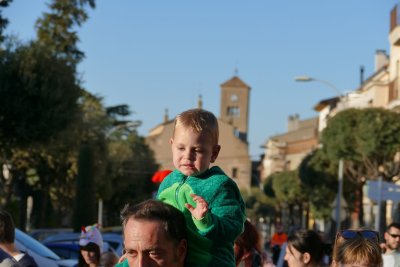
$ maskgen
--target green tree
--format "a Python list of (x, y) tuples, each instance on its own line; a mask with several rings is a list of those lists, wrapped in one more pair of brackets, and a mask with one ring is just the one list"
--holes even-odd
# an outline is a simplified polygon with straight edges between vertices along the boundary
[(90, 8), (95, 8), (95, 0), (53, 0), (49, 6), (51, 12), (47, 13), (44, 13), (43, 18), (38, 19), (36, 23), (38, 42), (49, 48), (54, 54), (67, 60), (72, 66), (76, 66), (84, 57), (84, 53), (76, 46), (79, 41), (79, 37), (76, 28), (80, 26), (88, 19), (88, 15), (85, 9), (88, 4)]
[(127, 202), (136, 203), (146, 199), (151, 198), (156, 189), (156, 185), (151, 182), (151, 177), (158, 168), (155, 162), (153, 152), (146, 144), (144, 138), (138, 135), (136, 131), (132, 131), (123, 138), (112, 139), (109, 144), (109, 165), (107, 178), (105, 181), (104, 186), (112, 185), (113, 191), (108, 193), (105, 203), (107, 218), (106, 224), (111, 225), (115, 225), (120, 223), (119, 218), (119, 212)]
[(310, 205), (311, 211), (316, 218), (328, 219), (330, 217), (332, 208), (331, 205), (335, 197), (337, 190), (337, 176), (336, 171), (330, 162), (323, 158), (321, 150), (316, 150), (303, 159), (298, 169), (303, 191), (307, 195)]
[(271, 218), (275, 217), (276, 212), (275, 211), (276, 201), (272, 198), (268, 196), (262, 191), (257, 187), (251, 187), (250, 190), (245, 190), (241, 191), (241, 194), (245, 203), (246, 209), (246, 216), (253, 221), (258, 221), (258, 218), (263, 217), (267, 217), (267, 216)]
[[(34, 161), (44, 146), (61, 131), (65, 130), (69, 126), (76, 116), (78, 108), (77, 101), (81, 91), (75, 81), (74, 69), (67, 65), (65, 60), (55, 57), (44, 47), (31, 43), (30, 44), (7, 49), (0, 51), (0, 125), (0, 151), (2, 162), (10, 166), (10, 173), (8, 181), (2, 176), (3, 184), (8, 194), (14, 194), (13, 189), (18, 180), (17, 193), (21, 203), (20, 210), (25, 210), (26, 198), (31, 191), (32, 180), (28, 180), (27, 173), (32, 167)], [(18, 223), (20, 227), (25, 228), (26, 213), (21, 211), (21, 219)], [(4, 197), (6, 207), (12, 198), (8, 195)]]
[(279, 172), (272, 175), (272, 186), (276, 197), (279, 202), (285, 202), (289, 204), (296, 204), (302, 202), (305, 196), (302, 192), (301, 182), (297, 174), (297, 171), (282, 171), (284, 172)]
[(339, 113), (329, 121), (321, 136), (322, 150), (326, 158), (332, 162), (336, 163), (340, 159), (344, 159), (344, 178), (354, 184), (357, 188), (355, 201), (360, 223), (363, 223), (362, 188), (363, 184), (368, 180), (374, 180), (381, 175), (385, 181), (390, 181), (397, 175), (399, 175), (399, 160), (395, 160), (400, 150), (400, 114), (396, 113), (392, 111), (379, 108), (368, 108), (366, 109), (349, 109)]
[(289, 216), (291, 220), (298, 216), (298, 214), (294, 215), (293, 208), (298, 206), (300, 214), (301, 214), (304, 204), (307, 203), (307, 197), (303, 190), (302, 185), (296, 169), (296, 171), (288, 171), (278, 172), (268, 176), (264, 185), (264, 191), (267, 195), (276, 199), (276, 209), (279, 216), (282, 216), (282, 211), (287, 207), (289, 210)]
[[(79, 106), (79, 111), (72, 124), (66, 129), (53, 138), (37, 151), (29, 157), (34, 160), (31, 165), (35, 168), (40, 180), (34, 187), (35, 198), (34, 201), (34, 210), (32, 218), (36, 227), (47, 227), (55, 225), (59, 225), (70, 226), (68, 219), (63, 222), (57, 219), (74, 214), (71, 203), (73, 203), (77, 194), (77, 183), (81, 182), (76, 181), (78, 174), (78, 160), (80, 151), (88, 151), (91, 153), (86, 153), (90, 159), (86, 159), (89, 163), (93, 165), (89, 172), (82, 171), (93, 175), (87, 179), (94, 179), (91, 189), (94, 196), (97, 197), (98, 191), (98, 186), (105, 174), (107, 158), (106, 151), (106, 141), (104, 137), (104, 132), (109, 122), (100, 98), (94, 96), (85, 92), (84, 91), (78, 102)], [(46, 215), (54, 213), (54, 218)], [(84, 200), (79, 203), (86, 203)], [(84, 174), (79, 174), (81, 178)], [(91, 148), (87, 148), (90, 144)]]
[(77, 101), (80, 94), (80, 88), (76, 82), (73, 69), (67, 65), (65, 60), (52, 56), (45, 47), (36, 45), (32, 43), (28, 45), (19, 47), (14, 51), (7, 50), (0, 52), (0, 123), (2, 126), (0, 129), (0, 139), (7, 143), (6, 147), (25, 147), (37, 143), (43, 143), (60, 131), (66, 128), (76, 115), (77, 107)]
[(1, 9), (6, 7), (13, 1), (11, 0), (4, 0), (0, 1), (0, 45), (4, 40), (4, 31), (9, 21), (7, 20), (9, 19), (4, 18), (2, 15)]

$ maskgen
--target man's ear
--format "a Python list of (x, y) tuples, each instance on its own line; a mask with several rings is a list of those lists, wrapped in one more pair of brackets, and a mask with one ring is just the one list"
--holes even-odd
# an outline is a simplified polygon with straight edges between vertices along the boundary
[(187, 253), (187, 247), (188, 249), (187, 240), (185, 239), (181, 239), (177, 247), (177, 251), (178, 261), (182, 262), (182, 266), (185, 261)]
[(210, 162), (213, 163), (214, 163), (218, 156), (220, 151), (221, 147), (220, 145), (215, 145), (213, 148), (212, 154)]
[(384, 235), (384, 239), (385, 241), (389, 239), (389, 236), (387, 232), (385, 232)]
[(170, 138), (170, 145), (174, 144), (173, 143), (173, 138)]

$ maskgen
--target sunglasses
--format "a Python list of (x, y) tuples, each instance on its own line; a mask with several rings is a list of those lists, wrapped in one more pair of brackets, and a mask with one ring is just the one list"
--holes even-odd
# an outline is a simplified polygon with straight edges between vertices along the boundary
[(336, 239), (336, 241), (339, 236), (345, 239), (352, 239), (356, 237), (357, 235), (362, 237), (365, 239), (374, 239), (378, 241), (379, 243), (379, 234), (377, 231), (369, 230), (342, 230), (337, 233)]
[(392, 238), (400, 238), (400, 235), (388, 233)]

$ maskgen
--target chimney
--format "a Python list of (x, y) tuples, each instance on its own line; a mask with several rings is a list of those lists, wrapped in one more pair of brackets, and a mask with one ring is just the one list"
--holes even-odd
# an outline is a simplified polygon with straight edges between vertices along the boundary
[(204, 108), (203, 107), (202, 95), (199, 95), (198, 98), (197, 108), (200, 109)]
[(376, 72), (389, 63), (389, 59), (387, 55), (385, 50), (376, 50), (375, 57), (375, 72)]
[(167, 107), (165, 110), (164, 119), (164, 123), (167, 123), (169, 120), (168, 111)]

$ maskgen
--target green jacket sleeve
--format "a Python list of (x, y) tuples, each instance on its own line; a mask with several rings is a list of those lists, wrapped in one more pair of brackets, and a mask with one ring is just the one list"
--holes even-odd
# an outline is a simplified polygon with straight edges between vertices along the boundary
[(243, 200), (235, 182), (231, 180), (226, 180), (221, 186), (218, 191), (214, 194), (210, 203), (211, 226), (206, 229), (202, 229), (200, 233), (217, 242), (220, 240), (227, 240), (232, 242), (242, 233), (244, 222), (246, 218), (245, 213), (245, 208)]

